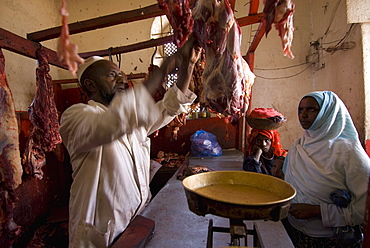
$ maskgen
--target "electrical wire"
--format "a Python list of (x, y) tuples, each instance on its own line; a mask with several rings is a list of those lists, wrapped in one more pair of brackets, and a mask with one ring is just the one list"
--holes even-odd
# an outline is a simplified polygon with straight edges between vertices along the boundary
[(310, 68), (313, 64), (311, 64), (303, 70), (295, 74), (288, 76), (275, 78), (271, 78), (260, 76), (255, 74), (256, 77), (259, 78), (270, 80), (274, 80), (281, 79), (291, 78), (301, 74), (302, 73)]
[(332, 13), (331, 19), (328, 27), (324, 35), (324, 36), (327, 35), (328, 32), (331, 26), (333, 21), (338, 9), (339, 5), (341, 2), (341, 0), (339, 0), (336, 6), (335, 7), (334, 11)]
[(349, 29), (346, 33), (345, 36), (335, 45), (337, 46), (346, 39), (349, 35), (351, 31), (355, 24), (356, 23), (352, 23)]
[(285, 67), (275, 68), (254, 68), (254, 70), (272, 70), (270, 71), (276, 70), (280, 70), (292, 68), (304, 65), (309, 63), (310, 62), (306, 62), (299, 64)]
[(348, 30), (344, 36), (343, 38), (333, 41), (329, 42), (324, 42), (320, 44), (324, 45), (327, 44), (331, 44), (337, 42), (336, 46), (338, 45), (348, 37), (351, 32), (353, 28), (356, 24), (357, 23), (352, 23)]

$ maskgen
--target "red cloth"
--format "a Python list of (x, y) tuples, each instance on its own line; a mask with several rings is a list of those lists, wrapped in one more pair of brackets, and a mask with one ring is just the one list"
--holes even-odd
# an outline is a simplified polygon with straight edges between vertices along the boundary
[(254, 108), (249, 115), (250, 117), (257, 118), (268, 118), (278, 116), (282, 116), (283, 118), (283, 115), (272, 108)]
[(256, 142), (256, 138), (258, 134), (261, 134), (265, 136), (272, 141), (271, 145), (274, 150), (274, 154), (277, 156), (284, 156), (284, 158), (287, 154), (287, 151), (282, 148), (280, 141), (280, 135), (278, 131), (276, 130), (268, 130), (256, 129), (252, 129), (248, 139), (248, 151), (250, 155), (252, 153), (252, 149)]

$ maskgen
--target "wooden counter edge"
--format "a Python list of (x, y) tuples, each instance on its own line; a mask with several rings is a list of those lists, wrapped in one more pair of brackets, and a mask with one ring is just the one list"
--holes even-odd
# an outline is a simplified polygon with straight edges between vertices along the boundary
[(153, 220), (147, 218), (140, 215), (137, 215), (128, 226), (126, 229), (118, 239), (112, 246), (111, 248), (144, 248), (149, 241), (152, 236), (154, 231), (155, 223)]

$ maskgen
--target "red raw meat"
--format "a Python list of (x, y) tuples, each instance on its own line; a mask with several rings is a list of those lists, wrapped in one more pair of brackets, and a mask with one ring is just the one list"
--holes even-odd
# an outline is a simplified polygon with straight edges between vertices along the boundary
[(37, 87), (35, 96), (28, 110), (31, 123), (31, 128), (30, 135), (25, 152), (23, 164), (24, 164), (26, 173), (33, 175), (42, 180), (43, 175), (42, 168), (45, 164), (45, 152), (51, 152), (56, 146), (62, 142), (59, 132), (59, 122), (58, 115), (55, 103), (51, 76), (49, 74), (50, 68), (48, 62), (48, 56), (45, 50), (42, 48), (37, 51), (37, 57), (39, 65), (36, 71), (36, 83)]
[(282, 42), (284, 55), (289, 57), (293, 59), (295, 57), (291, 51), (291, 47), (293, 38), (294, 29), (293, 22), (293, 15), (295, 6), (293, 2), (289, 0), (264, 0), (265, 5), (263, 10), (265, 17), (266, 25), (265, 29), (266, 35), (270, 32), (272, 23), (278, 31)]
[(185, 43), (192, 31), (193, 22), (189, 0), (158, 0), (158, 6), (162, 9), (166, 11), (166, 15), (173, 29), (174, 35), (174, 43), (179, 49)]
[(248, 65), (243, 58), (240, 50), (241, 42), (241, 31), (231, 8), (228, 0), (199, 0), (193, 10), (193, 17), (194, 21), (193, 34), (197, 41), (206, 50), (206, 63), (202, 77), (203, 91), (203, 97), (202, 101), (213, 111), (233, 117), (233, 122), (239, 118), (245, 112), (248, 107), (251, 89), (255, 77)]
[(19, 141), (18, 124), (15, 111), (13, 98), (6, 78), (5, 69), (5, 59), (0, 48), (0, 244), (4, 247), (11, 247), (14, 240), (19, 234), (21, 230), (19, 226), (13, 221), (13, 214), (14, 204), (18, 199), (15, 194), (15, 190), (21, 182), (22, 168), (19, 147)]
[(84, 63), (84, 59), (79, 56), (77, 52), (78, 48), (78, 46), (70, 41), (68, 24), (67, 21), (67, 17), (69, 14), (66, 8), (66, 0), (62, 0), (62, 6), (60, 10), (60, 14), (62, 15), (62, 29), (61, 34), (58, 39), (57, 48), (57, 52), (59, 59), (63, 64), (63, 65), (67, 66), (72, 75), (76, 76), (76, 72), (79, 64)]

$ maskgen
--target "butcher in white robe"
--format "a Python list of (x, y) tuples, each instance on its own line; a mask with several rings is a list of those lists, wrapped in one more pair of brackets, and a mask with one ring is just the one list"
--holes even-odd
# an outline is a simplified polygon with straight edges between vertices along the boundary
[[(186, 112), (185, 106), (195, 100), (196, 95), (188, 90), (180, 89), (175, 85), (167, 91), (162, 101), (155, 103), (147, 87), (140, 83), (133, 88), (122, 91), (117, 91), (108, 106), (97, 101), (91, 100), (86, 104), (76, 104), (67, 109), (62, 115), (60, 131), (64, 144), (69, 152), (73, 171), (73, 181), (70, 192), (69, 215), (69, 247), (109, 247), (124, 230), (133, 218), (141, 212), (150, 199), (149, 181), (150, 177), (150, 141), (148, 135), (170, 122), (176, 115)], [(186, 75), (191, 75), (193, 63), (182, 62), (188, 65)], [(96, 58), (95, 64), (103, 58)], [(115, 68), (114, 73), (120, 69)]]

